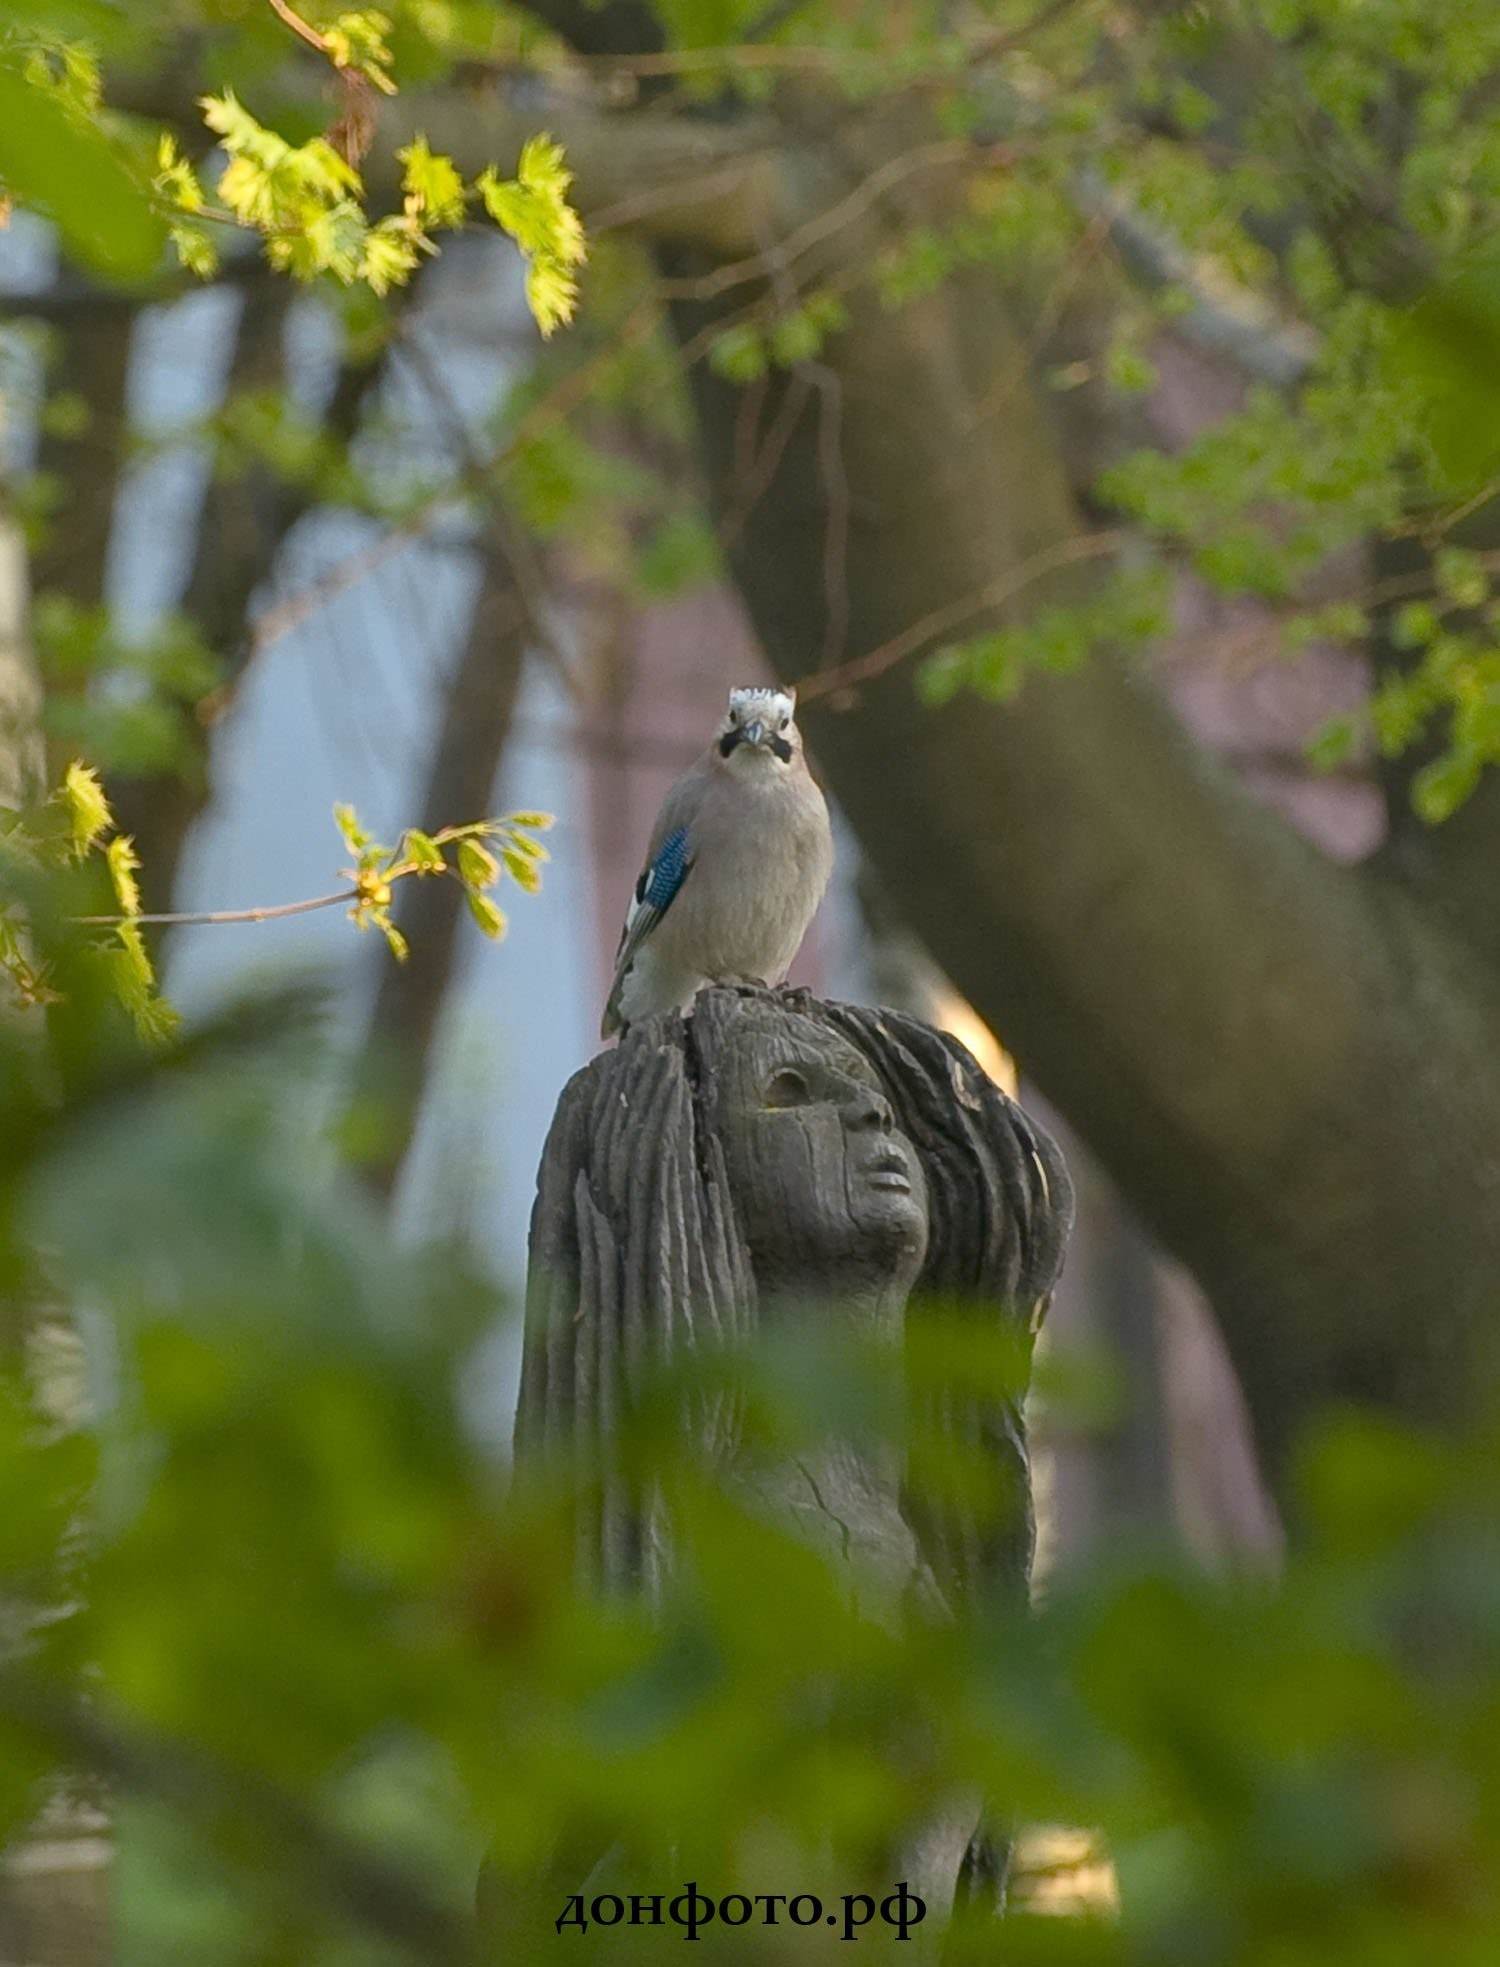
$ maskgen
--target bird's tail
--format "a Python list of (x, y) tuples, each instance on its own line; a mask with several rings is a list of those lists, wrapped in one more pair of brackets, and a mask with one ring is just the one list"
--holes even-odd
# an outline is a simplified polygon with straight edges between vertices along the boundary
[(624, 1029), (620, 1012), (621, 979), (617, 979), (611, 989), (601, 1020), (600, 1035), (602, 1039), (607, 1039)]

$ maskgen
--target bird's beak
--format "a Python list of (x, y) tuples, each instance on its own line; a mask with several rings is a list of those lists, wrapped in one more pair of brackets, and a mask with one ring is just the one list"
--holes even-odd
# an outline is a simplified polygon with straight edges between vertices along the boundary
[(759, 720), (753, 720), (742, 728), (742, 741), (755, 746), (761, 746), (765, 736), (765, 725)]

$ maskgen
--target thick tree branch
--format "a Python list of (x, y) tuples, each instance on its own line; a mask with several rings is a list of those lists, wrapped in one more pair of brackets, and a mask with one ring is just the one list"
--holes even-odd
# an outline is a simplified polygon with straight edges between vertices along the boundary
[(1187, 311), (1174, 322), (1178, 331), (1213, 354), (1226, 356), (1248, 376), (1285, 390), (1300, 382), (1319, 352), (1317, 337), (1301, 322), (1279, 318), (1267, 301), (1197, 262), (1164, 228), (1151, 222), (1096, 173), (1079, 174), (1073, 193), (1082, 212), (1107, 219), (1110, 235), (1125, 266), (1149, 288), (1176, 287), (1191, 297)]

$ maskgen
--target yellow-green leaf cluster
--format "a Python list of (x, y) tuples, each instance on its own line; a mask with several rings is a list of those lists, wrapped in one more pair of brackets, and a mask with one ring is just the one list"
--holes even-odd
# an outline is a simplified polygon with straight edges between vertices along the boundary
[(396, 94), (396, 85), (391, 73), (392, 57), (388, 39), (393, 24), (387, 15), (374, 11), (344, 13), (321, 32), (326, 52), (336, 68), (358, 73), (384, 94)]
[(403, 188), (408, 212), (431, 227), (452, 227), (463, 223), (466, 195), (462, 177), (450, 158), (432, 152), (425, 135), (418, 134), (411, 143), (397, 151), (396, 156), (403, 166)]
[(54, 798), (67, 815), (71, 858), (81, 859), (91, 852), (113, 825), (112, 813), (97, 773), (76, 759), (67, 767), (62, 784)]
[(363, 276), (364, 245), (371, 228), (361, 207), (362, 185), (358, 171), (322, 136), (296, 146), (260, 123), (227, 88), (222, 94), (200, 99), (206, 124), (217, 136), (229, 160), (215, 188), (218, 202), (236, 222), (263, 235), (268, 258), (274, 267), (307, 281), (326, 271), (347, 284)]
[[(504, 180), (490, 167), (469, 188), (451, 158), (433, 151), (423, 134), (396, 152), (403, 169), (401, 210), (372, 219), (366, 209), (364, 184), (357, 168), (322, 135), (296, 146), (261, 122), (228, 90), (200, 99), (205, 121), (228, 159), (210, 201), (199, 172), (168, 137), (161, 138), (153, 186), (157, 199), (171, 211), (171, 239), (184, 266), (205, 277), (217, 271), (218, 257), (205, 222), (233, 223), (260, 234), (271, 265), (305, 282), (326, 274), (346, 285), (364, 285), (379, 297), (407, 284), (423, 257), (438, 250), (435, 234), (463, 226), (470, 198), (476, 195), (520, 249), (527, 263), (527, 300), (544, 336), (572, 318), (577, 296), (576, 270), (586, 255), (582, 225), (565, 197), (571, 180), (560, 147), (544, 135), (527, 142), (514, 180)], [(378, 16), (344, 16), (344, 22)]]
[(350, 917), (358, 927), (379, 929), (398, 962), (406, 958), (409, 946), (390, 915), (395, 885), (403, 879), (445, 875), (459, 881), (473, 919), (488, 938), (503, 937), (508, 921), (491, 893), (507, 873), (526, 894), (540, 891), (540, 867), (550, 856), (534, 835), (552, 825), (551, 815), (532, 811), (445, 827), (433, 833), (408, 828), (392, 848), (371, 837), (351, 806), (340, 804), (334, 808), (334, 819), (353, 861), (343, 872), (354, 885)]
[[(149, 1042), (160, 1042), (176, 1027), (177, 1013), (158, 993), (155, 971), (138, 923), (142, 899), (135, 877), (141, 864), (129, 836), (112, 835), (115, 822), (97, 772), (77, 759), (68, 766), (57, 789), (34, 810), (11, 815), (0, 839), (5, 857), (17, 868), (25, 867), (30, 881), (60, 880), (99, 853), (120, 915), (115, 921), (104, 917), (87, 939), (89, 956), (105, 965), (110, 994)], [(28, 1008), (58, 1002), (62, 994), (54, 984), (51, 954), (38, 951), (34, 924), (18, 884), (7, 884), (10, 891), (0, 903), (0, 967), (18, 1004)]]
[(527, 262), (526, 288), (529, 307), (544, 337), (573, 318), (577, 297), (577, 270), (588, 253), (580, 220), (566, 199), (573, 176), (566, 168), (561, 147), (547, 134), (538, 134), (523, 146), (515, 180), (501, 180), (492, 168), (481, 174), (477, 187), (489, 214), (516, 243)]

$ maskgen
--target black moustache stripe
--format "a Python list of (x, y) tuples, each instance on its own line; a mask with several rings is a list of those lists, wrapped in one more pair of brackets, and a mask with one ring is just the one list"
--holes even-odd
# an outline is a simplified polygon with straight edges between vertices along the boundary
[[(787, 740), (774, 734), (768, 741), (768, 747), (781, 762), (790, 763), (793, 749)], [(744, 732), (736, 729), (725, 733), (719, 741), (719, 749), (722, 756), (727, 758), (739, 744), (744, 742)]]

